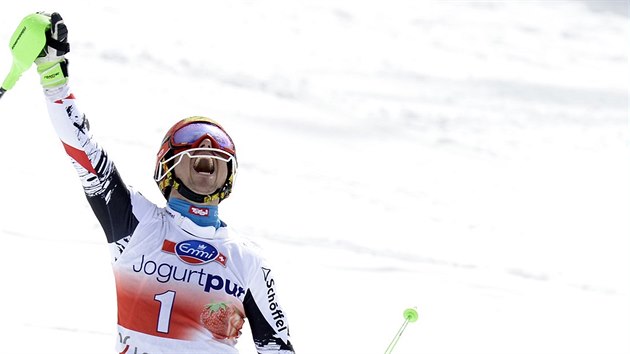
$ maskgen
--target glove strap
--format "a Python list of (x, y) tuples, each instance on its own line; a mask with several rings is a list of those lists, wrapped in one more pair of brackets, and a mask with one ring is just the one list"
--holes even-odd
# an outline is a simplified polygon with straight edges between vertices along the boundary
[(49, 31), (46, 31), (46, 45), (58, 51), (58, 55), (63, 55), (67, 54), (70, 50), (70, 46), (68, 42), (62, 42), (57, 40), (53, 38), (52, 37), (51, 31), (47, 30)]
[(40, 81), (41, 85), (45, 88), (52, 88), (56, 87), (61, 86), (67, 83), (68, 79), (68, 60), (62, 60), (62, 61), (50, 63), (46, 63), (38, 65), (37, 70), (40, 75)]

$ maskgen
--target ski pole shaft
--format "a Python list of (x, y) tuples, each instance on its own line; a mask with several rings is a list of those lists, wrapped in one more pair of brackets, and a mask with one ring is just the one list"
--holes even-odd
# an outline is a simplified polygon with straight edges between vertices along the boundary
[(406, 320), (405, 321), (398, 331), (394, 337), (394, 338), (390, 343), (385, 352), (385, 354), (391, 354), (391, 353), (398, 342), (402, 334), (406, 328), (409, 322), (410, 321)]

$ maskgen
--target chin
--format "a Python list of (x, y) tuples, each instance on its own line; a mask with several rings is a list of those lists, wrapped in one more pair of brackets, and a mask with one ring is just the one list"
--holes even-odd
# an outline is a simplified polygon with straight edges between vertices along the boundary
[(206, 195), (214, 193), (217, 189), (217, 188), (212, 187), (205, 185), (194, 184), (188, 187), (193, 191), (198, 194)]

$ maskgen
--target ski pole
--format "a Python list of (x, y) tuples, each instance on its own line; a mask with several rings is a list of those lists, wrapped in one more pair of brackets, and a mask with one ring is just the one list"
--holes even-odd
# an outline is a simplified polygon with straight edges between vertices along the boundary
[(12, 65), (9, 73), (6, 77), (0, 88), (0, 99), (4, 93), (14, 87), (21, 75), (30, 68), (34, 61), (39, 55), (46, 44), (46, 31), (50, 24), (50, 18), (41, 13), (34, 13), (24, 17), (11, 37), (9, 44), (13, 59)]
[(385, 352), (385, 354), (390, 354), (393, 350), (401, 336), (404, 331), (409, 323), (417, 321), (418, 317), (418, 314), (415, 308), (408, 308), (404, 310), (403, 315), (405, 319), (403, 324), (398, 331), (394, 337), (394, 338), (390, 343)]

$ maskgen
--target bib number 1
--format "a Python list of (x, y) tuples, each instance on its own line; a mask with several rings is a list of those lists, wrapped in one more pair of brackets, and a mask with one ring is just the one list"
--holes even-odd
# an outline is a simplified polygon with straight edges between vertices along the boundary
[(154, 296), (154, 300), (160, 302), (160, 308), (158, 316), (157, 325), (157, 332), (168, 334), (169, 333), (170, 321), (174, 302), (175, 298), (176, 292), (170, 290), (165, 292)]

